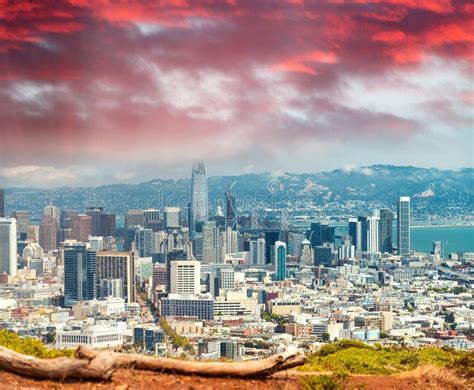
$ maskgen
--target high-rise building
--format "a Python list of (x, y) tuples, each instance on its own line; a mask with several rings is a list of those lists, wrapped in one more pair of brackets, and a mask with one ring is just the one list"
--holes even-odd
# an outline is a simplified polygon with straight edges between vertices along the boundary
[(31, 212), (29, 211), (13, 211), (12, 216), (16, 221), (17, 227), (17, 234), (21, 236), (23, 234), (27, 234), (28, 228), (28, 227), (32, 225), (31, 220)]
[(39, 244), (43, 249), (47, 253), (53, 251), (57, 249), (57, 234), (58, 222), (51, 214), (47, 214), (42, 217), (42, 222), (39, 229)]
[(301, 242), (301, 260), (300, 262), (301, 266), (312, 266), (314, 263), (314, 259), (313, 250), (311, 244), (312, 243), (308, 240), (306, 239)]
[(223, 246), (222, 244), (223, 251), (222, 255), (224, 255), (238, 252), (239, 251), (238, 246), (238, 232), (234, 230), (233, 231), (230, 227), (226, 227), (228, 228), (222, 233)]
[(203, 223), (203, 230), (202, 234), (203, 236), (202, 259), (203, 262), (214, 264), (220, 262), (219, 249), (219, 230), (217, 226), (215, 221), (207, 221)]
[(180, 260), (176, 261), (172, 261), (170, 268), (170, 294), (199, 294), (201, 285), (200, 286), (201, 262), (194, 260)]
[(272, 263), (273, 262), (274, 254), (274, 247), (275, 243), (279, 240), (280, 232), (278, 231), (267, 231), (264, 233), (265, 237), (265, 254), (266, 264)]
[(44, 206), (43, 215), (44, 216), (49, 216), (54, 218), (57, 224), (59, 227), (61, 212), (59, 208), (59, 207), (53, 205), (49, 205), (45, 207)]
[(144, 220), (145, 226), (148, 222), (152, 221), (156, 221), (160, 220), (160, 211), (157, 209), (152, 208), (144, 210), (143, 209)]
[(71, 238), (79, 242), (86, 243), (88, 240), (88, 238), (91, 234), (91, 226), (92, 220), (91, 216), (84, 214), (71, 215)]
[(367, 252), (368, 250), (368, 244), (367, 240), (368, 236), (367, 237), (368, 226), (367, 217), (363, 216), (359, 216), (357, 219), (360, 224), (361, 234), (361, 243), (360, 247), (362, 252)]
[(393, 241), (392, 237), (393, 233), (393, 223), (394, 217), (393, 213), (390, 209), (384, 208), (379, 210), (380, 222), (380, 226), (379, 239), (380, 241), (379, 246), (380, 252), (385, 253), (391, 253), (393, 250)]
[(376, 216), (371, 216), (366, 218), (367, 224), (367, 252), (372, 253), (376, 252), (380, 252), (379, 244), (380, 222), (380, 218)]
[(262, 266), (266, 264), (265, 253), (265, 239), (263, 238), (257, 238), (257, 240), (254, 240), (250, 241), (250, 253), (251, 259), (250, 261), (252, 265), (258, 265)]
[(398, 201), (397, 214), (397, 222), (398, 244), (398, 254), (402, 256), (406, 256), (410, 254), (410, 197), (406, 196), (401, 196)]
[(5, 216), (5, 193), (3, 189), (0, 189), (0, 218), (4, 218)]
[(17, 264), (17, 221), (13, 218), (0, 218), (0, 274), (5, 273), (12, 276), (16, 276)]
[(66, 243), (64, 247), (64, 285), (65, 303), (69, 306), (79, 301), (92, 300), (97, 298), (97, 284), (96, 253), (91, 249), (89, 244), (83, 243)]
[(332, 248), (329, 246), (316, 246), (315, 248), (314, 246), (314, 251), (315, 265), (318, 266), (332, 267), (334, 265), (333, 262)]
[(104, 212), (103, 207), (87, 207), (86, 214), (91, 217), (91, 235), (96, 236), (100, 236), (104, 237), (111, 236), (115, 236), (116, 224), (116, 218), (115, 214), (109, 213)]
[(128, 210), (126, 215), (125, 218), (125, 231), (128, 227), (135, 226), (144, 226), (144, 217), (143, 210), (131, 209), (133, 210)]
[[(124, 252), (102, 251), (97, 253), (96, 257), (97, 267), (97, 288), (100, 293), (100, 285), (102, 280), (121, 280), (121, 286), (122, 290), (120, 296), (130, 303), (135, 301), (136, 297), (135, 274), (135, 261), (133, 252)], [(99, 295), (99, 299), (104, 297)]]
[(326, 243), (335, 243), (335, 227), (331, 227), (326, 224), (322, 224), (318, 222), (316, 223), (311, 223), (310, 233), (309, 238), (313, 247), (316, 246), (320, 246)]
[(362, 225), (360, 221), (356, 218), (350, 218), (349, 221), (349, 235), (352, 239), (352, 243), (355, 247), (356, 252), (362, 252)]
[(278, 240), (275, 244), (275, 281), (281, 281), (286, 279), (286, 262), (287, 248), (285, 243)]
[(140, 254), (140, 257), (147, 257), (152, 256), (153, 246), (153, 233), (152, 229), (148, 229), (141, 227), (135, 228), (135, 239), (136, 247)]
[(233, 231), (237, 229), (237, 205), (235, 193), (232, 190), (232, 185), (226, 190), (225, 194), (226, 206), (226, 227), (230, 227)]
[(181, 208), (177, 207), (165, 207), (164, 212), (165, 229), (175, 229), (180, 227), (181, 225)]
[[(208, 220), (208, 188), (206, 171), (204, 161), (199, 162), (194, 164), (192, 172), (191, 204), (192, 210), (192, 222), (190, 231), (195, 232), (197, 222), (203, 222)], [(194, 235), (192, 235), (193, 239)]]

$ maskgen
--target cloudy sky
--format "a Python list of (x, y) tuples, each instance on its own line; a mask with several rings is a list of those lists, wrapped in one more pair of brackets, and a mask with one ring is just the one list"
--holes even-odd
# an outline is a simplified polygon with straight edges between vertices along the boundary
[(310, 172), (380, 163), (447, 168), (473, 166), (473, 119), (474, 5), (468, 1), (392, 0), (315, 1), (175, 0), (171, 1), (117, 0), (21, 1), (0, 0), (0, 185), (90, 185), (115, 182), (134, 182), (159, 177), (189, 177), (193, 160), (205, 158), (209, 175), (270, 171)]

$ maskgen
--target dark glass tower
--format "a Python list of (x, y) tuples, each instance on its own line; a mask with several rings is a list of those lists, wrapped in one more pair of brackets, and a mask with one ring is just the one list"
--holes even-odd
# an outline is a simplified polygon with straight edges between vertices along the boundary
[(379, 248), (380, 252), (385, 253), (387, 252), (390, 253), (393, 251), (393, 237), (392, 239), (393, 223), (394, 217), (393, 212), (389, 209), (380, 209), (380, 222), (379, 229), (380, 227), (379, 236)]
[(237, 209), (236, 198), (235, 193), (232, 192), (232, 186), (229, 186), (229, 187), (225, 193), (226, 205), (226, 227), (230, 227), (233, 231), (237, 229)]
[(64, 285), (65, 302), (68, 307), (78, 301), (92, 300), (97, 298), (96, 289), (96, 253), (85, 244), (81, 243), (73, 243), (75, 244), (66, 245), (64, 249)]
[(399, 197), (397, 212), (397, 222), (398, 244), (398, 254), (402, 256), (406, 256), (410, 254), (410, 197), (406, 196)]
[(192, 222), (190, 225), (190, 229), (193, 239), (197, 221), (198, 222), (204, 222), (208, 220), (208, 190), (206, 170), (204, 162), (201, 161), (193, 165), (192, 175), (191, 202), (191, 208)]

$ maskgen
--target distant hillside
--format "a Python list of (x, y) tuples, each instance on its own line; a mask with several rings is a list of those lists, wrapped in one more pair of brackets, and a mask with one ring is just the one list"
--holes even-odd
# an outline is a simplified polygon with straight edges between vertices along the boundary
[[(222, 198), (226, 187), (235, 181), (234, 191), (237, 195), (240, 207), (246, 210), (256, 205), (267, 206), (275, 202), (285, 205), (303, 204), (324, 205), (336, 204), (349, 209), (356, 207), (368, 208), (379, 205), (394, 207), (397, 197), (402, 194), (411, 196), (417, 213), (437, 215), (445, 218), (472, 214), (472, 206), (474, 202), (474, 186), (473, 169), (450, 170), (428, 169), (405, 166), (374, 165), (350, 170), (339, 169), (329, 172), (301, 174), (286, 173), (278, 176), (267, 173), (232, 176), (215, 176), (209, 178), (209, 192), (211, 205), (222, 204)], [(44, 189), (28, 188), (10, 188), (6, 190), (7, 211), (25, 209), (33, 211), (35, 215), (39, 216), (43, 207), (50, 202), (62, 208), (69, 209), (82, 210), (89, 206), (104, 206), (107, 210), (121, 214), (132, 208), (162, 207), (168, 205), (178, 205), (185, 208), (190, 200), (190, 179), (169, 180), (158, 179), (138, 184), (123, 184), (105, 185), (97, 187)]]

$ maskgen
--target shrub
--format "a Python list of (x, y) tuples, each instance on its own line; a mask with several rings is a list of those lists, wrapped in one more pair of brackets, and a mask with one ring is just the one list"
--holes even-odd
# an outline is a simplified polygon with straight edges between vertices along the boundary
[(332, 378), (326, 375), (320, 375), (318, 376), (309, 376), (301, 380), (301, 385), (302, 389), (307, 390), (338, 390), (342, 389), (340, 385)]
[(0, 330), (0, 345), (7, 348), (23, 354), (41, 358), (53, 358), (62, 356), (66, 356), (70, 357), (74, 355), (74, 350), (60, 350), (48, 349), (40, 340), (28, 337), (23, 338), (12, 332), (5, 330)]

